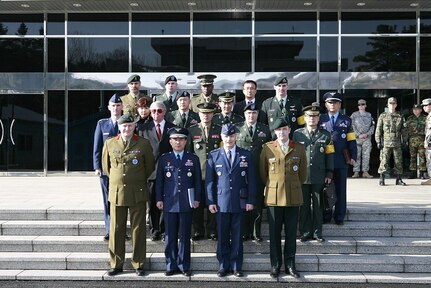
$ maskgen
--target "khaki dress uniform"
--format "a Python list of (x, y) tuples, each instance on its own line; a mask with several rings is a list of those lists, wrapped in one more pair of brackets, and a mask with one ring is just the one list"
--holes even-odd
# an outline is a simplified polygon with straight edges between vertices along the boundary
[(217, 94), (214, 94), (214, 93), (208, 96), (206, 96), (201, 93), (201, 94), (194, 95), (191, 99), (190, 109), (195, 112), (199, 112), (199, 110), (197, 106), (198, 105), (202, 103), (212, 103), (216, 105), (217, 107), (216, 111), (214, 112), (219, 112), (218, 102), (218, 98)]
[(295, 269), (296, 239), (297, 224), (299, 208), (303, 203), (302, 185), (306, 179), (307, 175), (307, 164), (306, 153), (303, 146), (290, 140), (286, 153), (282, 151), (278, 141), (272, 141), (263, 145), (263, 147), (260, 157), (259, 171), (262, 180), (266, 185), (266, 193), (264, 202), (268, 208), (270, 240), (270, 261), (273, 270), (279, 271), (282, 265), (281, 233), (283, 225), (285, 230), (284, 261), (286, 271), (290, 268)]
[(122, 101), (123, 105), (123, 114), (124, 114), (138, 115), (138, 112), (136, 106), (138, 99), (146, 95), (140, 93), (138, 96), (132, 95), (134, 94), (129, 93), (120, 97)]
[(146, 203), (148, 199), (147, 177), (152, 173), (155, 168), (154, 159), (151, 146), (147, 140), (135, 135), (124, 145), (121, 135), (107, 140), (104, 145), (102, 155), (102, 164), (103, 170), (109, 178), (109, 189), (110, 215), (111, 219), (109, 244), (110, 262), (111, 267), (122, 269), (125, 257), (125, 242), (127, 218), (127, 212), (130, 211), (130, 218), (132, 242), (132, 255), (131, 259), (132, 265), (135, 269), (143, 269), (146, 258)]

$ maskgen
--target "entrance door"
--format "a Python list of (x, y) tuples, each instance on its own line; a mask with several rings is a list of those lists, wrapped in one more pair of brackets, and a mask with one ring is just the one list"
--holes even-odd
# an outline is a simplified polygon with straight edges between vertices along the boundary
[(0, 95), (0, 174), (7, 175), (14, 172), (43, 172), (43, 143), (43, 95), (40, 94), (36, 95), (8, 94), (6, 95)]

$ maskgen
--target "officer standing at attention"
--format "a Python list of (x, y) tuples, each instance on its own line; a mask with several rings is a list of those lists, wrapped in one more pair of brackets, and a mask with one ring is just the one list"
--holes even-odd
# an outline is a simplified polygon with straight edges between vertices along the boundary
[[(425, 136), (424, 145), (426, 158), (426, 162), (428, 175), (428, 178), (431, 174), (431, 98), (427, 98), (422, 101), (421, 105), (426, 113), (428, 114), (426, 118), (425, 129)], [(431, 185), (431, 179), (428, 180), (423, 182), (422, 181), (421, 185)]]
[(107, 140), (104, 145), (102, 155), (102, 164), (103, 170), (109, 178), (110, 226), (109, 248), (111, 269), (107, 272), (110, 277), (118, 274), (123, 271), (123, 266), (125, 258), (125, 241), (128, 211), (130, 214), (130, 220), (132, 243), (132, 254), (131, 259), (132, 265), (138, 276), (144, 276), (144, 268), (146, 257), (146, 201), (148, 201), (147, 178), (152, 173), (155, 168), (151, 145), (147, 140), (133, 134), (136, 124), (136, 118), (128, 114), (120, 117), (118, 121), (120, 132), (119, 136)]
[(155, 101), (159, 101), (163, 102), (166, 107), (168, 113), (172, 111), (174, 111), (178, 109), (177, 102), (177, 97), (180, 93), (177, 89), (178, 85), (177, 82), (177, 78), (173, 75), (169, 75), (165, 80), (165, 90), (164, 94), (159, 95), (155, 96)]
[(217, 149), (210, 152), (207, 163), (206, 171), (205, 184), (207, 196), (207, 202), (210, 212), (216, 215), (218, 234), (217, 253), (217, 257), (219, 264), (218, 277), (224, 277), (232, 270), (236, 277), (242, 277), (243, 252), (242, 229), (244, 212), (253, 210), (255, 204), (256, 194), (255, 172), (251, 158), (251, 152), (236, 146), (236, 127), (232, 124), (226, 124), (222, 126), (221, 136), (224, 144), (223, 148)]
[(161, 156), (158, 163), (156, 183), (156, 191), (157, 207), (164, 210), (165, 232), (165, 247), (166, 269), (165, 275), (170, 276), (180, 272), (187, 277), (191, 275), (190, 265), (191, 261), (191, 254), (190, 243), (193, 208), (197, 208), (201, 199), (201, 170), (199, 160), (197, 156), (185, 150), (188, 132), (187, 128), (173, 127), (168, 131), (169, 141), (172, 147), (173, 151)]
[(184, 91), (178, 95), (177, 100), (178, 110), (172, 111), (166, 114), (166, 120), (174, 124), (179, 127), (189, 128), (190, 126), (198, 124), (200, 121), (198, 113), (194, 112), (189, 109), (191, 101), (190, 98), (190, 92)]
[(215, 114), (212, 121), (216, 124), (221, 126), (224, 124), (235, 124), (244, 121), (244, 118), (241, 116), (232, 112), (234, 103), (235, 103), (235, 94), (232, 92), (225, 92), (219, 95), (219, 105), (221, 109), (221, 113), (219, 113)]
[(331, 135), (328, 131), (318, 127), (321, 109), (318, 102), (311, 104), (303, 109), (306, 126), (295, 131), (293, 135), (293, 141), (304, 145), (306, 152), (308, 164), (307, 171), (307, 178), (302, 187), (304, 202), (300, 209), (299, 231), (301, 235), (300, 241), (305, 242), (311, 239), (317, 240), (319, 242), (324, 242), (325, 240), (322, 236), (323, 212), (323, 197), (322, 192), (325, 184), (329, 184), (332, 180), (334, 165), (334, 147), (332, 141)]
[(135, 116), (138, 115), (138, 114), (136, 106), (138, 99), (145, 95), (141, 94), (140, 91), (141, 84), (140, 80), (140, 76), (135, 74), (135, 75), (130, 76), (127, 81), (128, 85), (129, 93), (125, 95), (121, 96), (121, 98), (123, 105), (123, 114), (130, 114)]
[[(212, 103), (202, 103), (198, 105), (199, 115), (201, 122), (189, 128), (189, 138), (187, 142), (187, 151), (194, 153), (198, 156), (200, 161), (202, 174), (202, 185), (204, 188), (206, 165), (209, 152), (220, 147), (221, 143), (221, 126), (211, 123), (216, 105)], [(193, 211), (193, 224), (194, 234), (192, 237), (193, 242), (203, 239), (206, 229), (206, 234), (209, 240), (210, 239), (216, 242), (217, 238), (216, 224), (214, 215), (210, 213), (207, 213), (207, 222), (205, 226), (205, 211), (209, 211), (203, 208), (205, 207), (204, 199), (206, 199), (205, 189), (202, 189), (202, 201), (198, 208)]]
[(346, 212), (346, 192), (348, 165), (354, 165), (357, 158), (357, 147), (355, 134), (353, 130), (351, 118), (345, 115), (340, 113), (342, 96), (339, 92), (328, 92), (324, 94), (323, 98), (328, 113), (321, 115), (319, 122), (319, 126), (331, 133), (332, 138), (335, 149), (334, 158), (334, 166), (333, 181), (335, 181), (337, 200), (334, 212), (332, 211), (332, 207), (325, 209), (324, 218), (324, 223), (329, 223), (333, 217), (337, 225), (343, 225)]
[[(252, 153), (252, 164), (257, 172), (259, 168), (259, 158), (263, 145), (271, 140), (271, 133), (267, 125), (257, 122), (259, 115), (259, 109), (257, 105), (253, 104), (249, 104), (244, 109), (245, 121), (237, 124), (238, 130), (236, 145), (241, 148), (248, 150)], [(259, 177), (256, 180), (256, 202), (254, 211), (245, 212), (244, 218), (243, 237), (244, 242), (250, 239), (260, 243), (263, 239), (261, 235), (261, 227), (264, 196), (264, 189), (265, 183), (263, 183)]]
[(379, 186), (385, 186), (385, 173), (390, 171), (390, 167), (389, 166), (391, 157), (393, 154), (394, 164), (394, 172), (396, 175), (396, 185), (406, 186), (406, 183), (402, 179), (403, 168), (402, 159), (402, 145), (407, 145), (408, 141), (407, 131), (404, 119), (402, 115), (396, 111), (397, 101), (395, 97), (390, 97), (388, 100), (388, 111), (381, 113), (378, 119), (376, 128), (375, 137), (378, 149), (380, 149), (380, 165), (378, 169), (380, 175)]
[(304, 116), (303, 118), (301, 99), (299, 98), (294, 98), (287, 95), (288, 87), (288, 81), (286, 77), (278, 77), (274, 83), (275, 96), (267, 99), (263, 102), (261, 110), (261, 118), (264, 124), (267, 124), (272, 132), (272, 134), (274, 140), (274, 121), (279, 117), (283, 117), (288, 123), (291, 129), (291, 137), (294, 131), (301, 126), (304, 125)]
[[(303, 203), (302, 185), (307, 177), (307, 163), (306, 154), (303, 145), (289, 140), (290, 129), (289, 124), (282, 116), (274, 120), (273, 125), (277, 138), (278, 139), (264, 144), (260, 157), (259, 170), (262, 181), (266, 184), (265, 204), (267, 205), (270, 241), (270, 254), (271, 270), (270, 275), (273, 279), (278, 277), (283, 263), (282, 254), (284, 258), (285, 273), (299, 279), (300, 276), (296, 269), (295, 263), (296, 247), (296, 237), (299, 208)], [(285, 237), (284, 254), (282, 253), (281, 242), (281, 232), (284, 224)]]
[(352, 122), (352, 126), (355, 133), (356, 138), (357, 150), (357, 160), (353, 167), (353, 173), (352, 178), (360, 178), (359, 172), (361, 171), (361, 163), (362, 165), (362, 178), (373, 178), (373, 176), (368, 173), (369, 169), (370, 155), (372, 149), (371, 136), (374, 134), (375, 124), (370, 112), (365, 111), (366, 107), (366, 100), (360, 99), (358, 102), (358, 111), (353, 112), (351, 116)]
[(104, 205), (104, 211), (105, 233), (104, 240), (109, 240), (109, 230), (110, 226), (109, 209), (108, 193), (109, 189), (109, 180), (106, 174), (102, 170), (102, 151), (104, 142), (108, 139), (117, 136), (119, 131), (117, 121), (121, 117), (122, 109), (122, 102), (120, 98), (116, 93), (110, 99), (108, 105), (108, 110), (110, 111), (111, 117), (109, 118), (100, 119), (97, 123), (94, 135), (93, 158), (93, 166), (95, 171), (95, 175), (100, 177), (100, 182), (102, 190), (103, 201)]
[(198, 106), (198, 104), (205, 103), (211, 103), (209, 102), (216, 104), (216, 108), (217, 108), (218, 100), (217, 94), (213, 94), (214, 84), (214, 79), (218, 77), (217, 76), (209, 74), (205, 74), (197, 77), (200, 81), (201, 87), (201, 93), (197, 95), (194, 95), (191, 99), (191, 110), (197, 112), (199, 111)]
[(406, 123), (408, 133), (409, 143), (410, 161), (409, 170), (412, 172), (408, 179), (415, 179), (417, 176), (417, 158), (419, 158), (419, 176), (422, 180), (427, 179), (426, 174), (426, 161), (424, 144), (425, 136), (425, 128), (426, 116), (422, 112), (422, 106), (418, 104), (415, 104), (412, 109), (413, 115), (408, 116)]

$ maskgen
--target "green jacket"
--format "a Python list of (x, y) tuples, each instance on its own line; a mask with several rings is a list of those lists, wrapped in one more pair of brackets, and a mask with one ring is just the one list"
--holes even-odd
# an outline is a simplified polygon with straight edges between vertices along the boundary
[(407, 130), (405, 124), (404, 117), (400, 113), (396, 111), (392, 113), (388, 112), (384, 112), (379, 116), (376, 127), (375, 135), (375, 139), (376, 143), (383, 144), (384, 147), (399, 147), (404, 144), (408, 143), (408, 137)]

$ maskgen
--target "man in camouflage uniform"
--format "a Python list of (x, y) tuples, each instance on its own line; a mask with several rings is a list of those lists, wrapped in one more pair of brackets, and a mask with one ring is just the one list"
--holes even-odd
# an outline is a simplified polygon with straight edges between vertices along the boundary
[(205, 75), (200, 75), (197, 77), (200, 81), (201, 85), (201, 93), (193, 96), (191, 99), (191, 105), (190, 109), (195, 112), (199, 112), (198, 105), (199, 104), (204, 103), (208, 103), (210, 102), (216, 104), (216, 113), (220, 111), (218, 108), (218, 99), (217, 94), (213, 94), (214, 84), (214, 79), (218, 77), (216, 75), (208, 74), (203, 74)]
[(389, 165), (391, 156), (393, 155), (394, 163), (394, 172), (396, 175), (396, 185), (406, 186), (406, 183), (402, 179), (403, 168), (402, 163), (402, 145), (406, 145), (408, 143), (407, 134), (407, 130), (405, 127), (405, 122), (403, 116), (395, 110), (397, 106), (397, 100), (393, 97), (388, 98), (388, 111), (381, 114), (378, 119), (375, 134), (375, 139), (379, 150), (380, 148), (380, 165), (378, 169), (380, 175), (379, 186), (385, 186), (385, 173), (389, 171), (390, 169)]
[(232, 92), (225, 92), (219, 95), (219, 105), (221, 109), (221, 113), (218, 113), (214, 115), (213, 122), (214, 123), (221, 126), (224, 124), (235, 124), (244, 121), (243, 117), (233, 112), (233, 108), (235, 101), (235, 94)]
[(146, 95), (140, 93), (140, 89), (141, 85), (140, 76), (135, 74), (135, 75), (130, 76), (127, 81), (128, 85), (129, 93), (120, 97), (123, 104), (123, 114), (130, 114), (136, 116), (138, 116), (137, 108), (136, 106), (138, 99)]
[(359, 172), (361, 171), (361, 161), (362, 163), (362, 177), (367, 178), (373, 178), (373, 176), (368, 173), (369, 169), (370, 154), (372, 148), (371, 137), (374, 133), (375, 124), (373, 119), (370, 113), (365, 111), (366, 107), (366, 102), (363, 98), (358, 101), (358, 111), (356, 111), (351, 115), (352, 123), (352, 127), (355, 133), (357, 146), (357, 160), (354, 165), (353, 170), (354, 174), (353, 174), (352, 178), (360, 178)]
[(419, 156), (419, 174), (421, 179), (425, 179), (426, 165), (425, 150), (424, 146), (425, 134), (425, 126), (426, 116), (422, 114), (422, 108), (419, 104), (415, 104), (412, 109), (413, 115), (408, 116), (406, 123), (409, 139), (409, 143), (410, 161), (409, 170), (412, 172), (408, 179), (415, 179), (417, 175), (417, 159)]
[[(425, 130), (425, 138), (424, 145), (426, 157), (426, 162), (428, 174), (428, 176), (431, 175), (431, 98), (427, 98), (422, 101), (422, 106), (424, 110), (429, 115), (426, 117)], [(421, 183), (423, 185), (431, 185), (431, 179), (428, 180)]]

